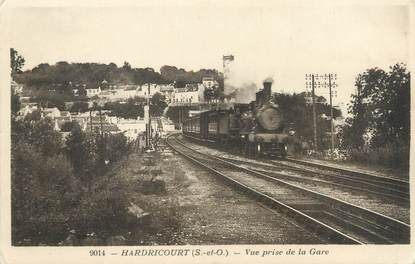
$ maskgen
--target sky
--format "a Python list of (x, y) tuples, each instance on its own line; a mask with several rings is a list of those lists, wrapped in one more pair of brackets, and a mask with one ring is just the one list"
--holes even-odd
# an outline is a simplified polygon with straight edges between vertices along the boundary
[[(53, 64), (59, 61), (108, 63), (113, 62), (120, 66), (127, 60), (133, 67), (152, 67), (158, 71), (162, 65), (172, 65), (190, 70), (198, 70), (202, 68), (214, 68), (222, 71), (222, 56), (231, 54), (236, 56), (232, 69), (241, 82), (255, 82), (259, 86), (266, 77), (274, 78), (273, 92), (299, 93), (305, 90), (305, 73), (336, 73), (338, 77), (338, 89), (334, 104), (339, 105), (344, 113), (351, 94), (355, 92), (354, 81), (357, 75), (372, 67), (387, 68), (399, 62), (409, 63), (409, 9), (406, 5), (362, 4), (311, 4), (314, 2), (262, 1), (167, 1), (163, 2), (139, 1), (130, 6), (70, 5), (62, 6), (50, 5), (39, 7), (9, 7), (8, 17), (9, 25), (8, 35), (11, 47), (15, 48), (26, 60), (25, 69), (30, 69), (41, 63)], [(326, 95), (327, 91), (318, 89), (317, 94)]]

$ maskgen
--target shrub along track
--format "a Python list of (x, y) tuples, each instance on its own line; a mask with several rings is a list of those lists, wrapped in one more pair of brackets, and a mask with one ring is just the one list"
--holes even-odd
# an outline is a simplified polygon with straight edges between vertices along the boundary
[(341, 244), (386, 244), (409, 243), (409, 225), (381, 214), (329, 197), (325, 195), (264, 174), (217, 157), (196, 151), (173, 137), (168, 137), (167, 144), (178, 152), (199, 165), (213, 172), (227, 182), (267, 205), (283, 212), (289, 217), (293, 218), (308, 229), (316, 234), (325, 238), (328, 243)]

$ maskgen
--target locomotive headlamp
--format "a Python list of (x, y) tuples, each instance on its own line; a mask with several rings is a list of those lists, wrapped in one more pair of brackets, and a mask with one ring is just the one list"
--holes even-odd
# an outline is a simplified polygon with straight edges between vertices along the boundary
[(284, 147), (284, 148), (286, 152), (288, 148), (286, 144)]

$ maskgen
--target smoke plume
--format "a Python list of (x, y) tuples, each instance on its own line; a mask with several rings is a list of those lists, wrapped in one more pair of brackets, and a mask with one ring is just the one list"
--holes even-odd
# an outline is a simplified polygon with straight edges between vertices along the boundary
[(255, 93), (259, 90), (255, 82), (254, 73), (254, 69), (249, 69), (248, 65), (242, 65), (234, 61), (229, 64), (225, 70), (224, 89), (225, 98), (230, 102), (243, 103), (248, 103), (255, 100)]

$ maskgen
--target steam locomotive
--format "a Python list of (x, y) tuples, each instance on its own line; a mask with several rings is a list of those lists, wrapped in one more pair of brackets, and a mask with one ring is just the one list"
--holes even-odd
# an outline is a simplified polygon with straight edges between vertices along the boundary
[(219, 144), (222, 146), (239, 146), (241, 152), (250, 156), (256, 156), (261, 155), (286, 157), (287, 153), (287, 145), (289, 137), (293, 131), (289, 130), (284, 121), (284, 118), (278, 106), (271, 101), (271, 82), (263, 82), (264, 86), (262, 90), (256, 93), (256, 100), (248, 104), (227, 104), (219, 106), (216, 109), (203, 112), (184, 121), (182, 130), (184, 135), (196, 139)]

